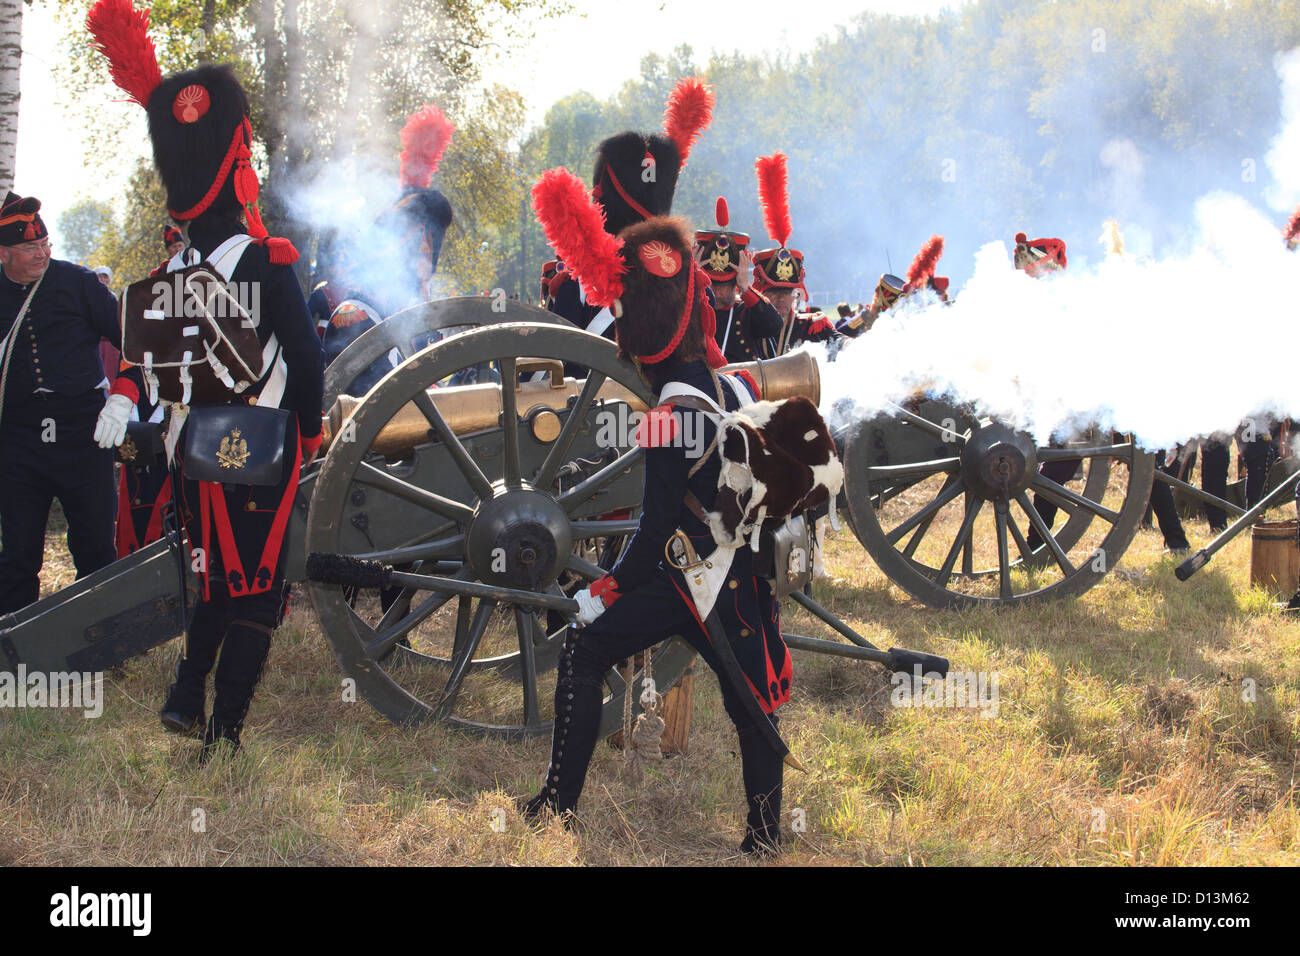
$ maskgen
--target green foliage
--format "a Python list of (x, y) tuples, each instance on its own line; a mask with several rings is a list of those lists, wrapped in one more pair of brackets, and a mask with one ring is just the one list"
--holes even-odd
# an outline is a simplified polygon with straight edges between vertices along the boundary
[(93, 268), (101, 263), (91, 261), (105, 232), (115, 227), (111, 205), (98, 200), (82, 200), (63, 212), (58, 218), (55, 235), (59, 258), (75, 262)]

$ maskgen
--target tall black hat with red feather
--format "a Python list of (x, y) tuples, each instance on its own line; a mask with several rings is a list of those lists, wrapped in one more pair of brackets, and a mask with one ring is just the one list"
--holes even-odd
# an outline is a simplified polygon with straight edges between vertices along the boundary
[(284, 265), (296, 261), (298, 253), (286, 239), (268, 236), (257, 207), (259, 183), (251, 164), (252, 134), (247, 96), (229, 65), (207, 65), (162, 78), (154, 45), (148, 36), (149, 11), (136, 11), (130, 0), (98, 0), (87, 15), (87, 25), (97, 47), (107, 59), (113, 81), (146, 110), (155, 163), (167, 193), (169, 215), (178, 222), (192, 221), (204, 216), (243, 213), (249, 234), (268, 249), (270, 261)]
[[(432, 272), (436, 270), (445, 235), (453, 219), (451, 203), (442, 192), (432, 187), (432, 180), (450, 143), (455, 129), (437, 106), (427, 104), (409, 116), (400, 134), (402, 148), (399, 180), (403, 191), (394, 206), (379, 217), (378, 226), (398, 231), (405, 244), (409, 240), (418, 248), (428, 247)], [(422, 242), (414, 243), (415, 235), (422, 237)]]
[(723, 282), (735, 279), (739, 270), (740, 251), (748, 246), (750, 237), (745, 233), (729, 230), (729, 210), (724, 197), (718, 197), (715, 206), (715, 218), (718, 228), (697, 230), (695, 234), (695, 246), (703, 250), (702, 267), (711, 280)]
[(714, 94), (698, 77), (678, 81), (666, 105), (663, 133), (646, 134), (628, 131), (607, 138), (598, 145), (592, 180), (592, 194), (604, 209), (606, 231), (615, 236), (628, 226), (654, 216), (670, 214), (678, 177), (698, 136), (711, 121), (714, 102)]

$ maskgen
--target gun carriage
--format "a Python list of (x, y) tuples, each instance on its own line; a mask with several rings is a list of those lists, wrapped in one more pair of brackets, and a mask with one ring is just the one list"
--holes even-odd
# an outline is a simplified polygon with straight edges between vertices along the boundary
[[(441, 720), (475, 733), (510, 736), (550, 735), (548, 676), (554, 671), (572, 592), (605, 573), (636, 526), (642, 454), (628, 425), (655, 397), (613, 344), (532, 306), (479, 296), (431, 302), (397, 314), (359, 337), (326, 371), (326, 445), (302, 476), (288, 536), (288, 578), (304, 582), (308, 553), (343, 555), (391, 566), (395, 574), (366, 588), (307, 580), (311, 602), (340, 666), (370, 704), (395, 723)], [(862, 545), (892, 582), (931, 607), (1017, 604), (1082, 594), (1112, 569), (1139, 526), (1156, 472), (1151, 454), (1099, 432), (1064, 447), (1037, 447), (1026, 434), (942, 400), (919, 399), (894, 412), (842, 428), (836, 436), (847, 473), (839, 506)], [(164, 539), (0, 621), (0, 669), (99, 671), (180, 634), (180, 564)], [(787, 596), (849, 642), (786, 633), (791, 648), (873, 661), (894, 670), (946, 670), (943, 659), (899, 649), (881, 651), (798, 588)], [(748, 365), (769, 400), (801, 393), (819, 401), (817, 366), (806, 353)], [(692, 659), (685, 642), (667, 640), (651, 660), (659, 688), (671, 687)], [(362, 398), (345, 394), (351, 379), (394, 348), (403, 361)], [(620, 724), (627, 677), (614, 669), (608, 675), (603, 732)], [(1062, 485), (1040, 474), (1040, 463), (1077, 461), (1076, 477)], [(1053, 533), (1030, 497), (1054, 504), (1067, 518)], [(585, 368), (585, 377), (564, 376), (565, 366)], [(1034, 547), (1020, 525), (1038, 532)]]

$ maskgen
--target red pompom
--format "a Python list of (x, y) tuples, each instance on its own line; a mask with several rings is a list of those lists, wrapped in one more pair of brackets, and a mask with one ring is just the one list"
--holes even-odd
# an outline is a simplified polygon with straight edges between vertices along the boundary
[(784, 247), (789, 239), (792, 229), (789, 211), (787, 157), (780, 151), (771, 156), (758, 158), (755, 164), (759, 194), (765, 226), (770, 236)]
[(701, 133), (711, 122), (715, 99), (713, 92), (696, 76), (679, 81), (667, 101), (664, 122), (664, 132), (678, 147), (682, 166), (684, 166), (691, 149)]
[(934, 273), (944, 249), (944, 238), (934, 233), (927, 241), (909, 266), (907, 277), (906, 290), (911, 291), (921, 288)]
[(1023, 244), (1027, 242), (1027, 237), (1025, 233), (1021, 232), (1015, 235), (1015, 242), (1018, 244)]
[(729, 212), (727, 202), (724, 197), (719, 196), (716, 201), (715, 208), (715, 218), (718, 226), (725, 229), (729, 224)]
[(604, 212), (594, 200), (583, 181), (563, 167), (545, 171), (532, 189), (534, 210), (548, 240), (558, 256), (583, 287), (589, 303), (601, 307), (610, 307), (623, 291), (621, 277), (628, 270), (621, 256), (622, 241), (604, 231)]
[(454, 133), (455, 129), (437, 106), (425, 105), (409, 117), (400, 134), (402, 144), (400, 182), (403, 187), (428, 188)]
[(87, 14), (86, 25), (94, 40), (95, 47), (107, 58), (113, 82), (141, 106), (146, 106), (150, 96), (161, 82), (162, 78), (154, 45), (147, 35), (149, 11), (135, 11), (131, 0), (99, 0)]

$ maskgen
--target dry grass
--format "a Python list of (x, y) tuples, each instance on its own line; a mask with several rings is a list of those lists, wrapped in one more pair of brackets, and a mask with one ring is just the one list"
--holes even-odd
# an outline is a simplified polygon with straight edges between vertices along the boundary
[[(831, 541), (828, 565), (839, 580), (818, 586), (817, 597), (881, 647), (904, 646), (946, 655), (956, 668), (998, 673), (1001, 709), (994, 720), (970, 711), (890, 707), (888, 676), (875, 667), (824, 657), (797, 655), (795, 697), (783, 713), (782, 729), (811, 773), (787, 775), (785, 810), (803, 810), (808, 830), (788, 836), (782, 864), (1114, 864), (1127, 865), (1294, 864), (1300, 862), (1300, 821), (1295, 778), (1300, 718), (1300, 625), (1273, 610), (1270, 595), (1247, 588), (1249, 543), (1243, 535), (1188, 584), (1177, 583), (1157, 533), (1141, 532), (1115, 574), (1080, 599), (1036, 608), (950, 612), (926, 610), (886, 581), (846, 529)], [(175, 650), (162, 647), (110, 677), (105, 715), (89, 722), (76, 713), (29, 710), (0, 713), (0, 864), (712, 864), (734, 861), (743, 819), (739, 761), (713, 676), (700, 670), (690, 756), (665, 761), (634, 790), (619, 775), (620, 755), (600, 744), (583, 801), (584, 827), (572, 834), (557, 826), (531, 832), (513, 810), (514, 797), (534, 792), (548, 757), (547, 740), (513, 744), (473, 738), (437, 725), (397, 729), (362, 703), (343, 703), (338, 668), (309, 608), (300, 600), (281, 629), (237, 759), (199, 766), (194, 742), (163, 734), (155, 716)], [(71, 570), (54, 545), (45, 581), (70, 582)], [(821, 635), (801, 611), (786, 618), (790, 630)], [(1209, 540), (1204, 522), (1188, 523), (1194, 546)], [(1242, 679), (1255, 681), (1255, 701), (1243, 700)]]

